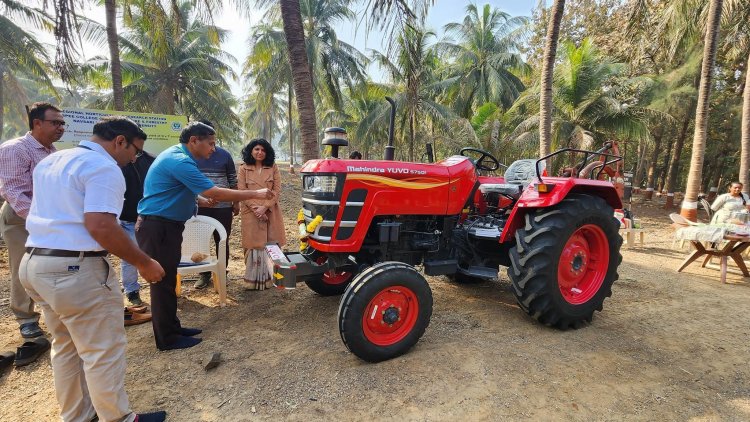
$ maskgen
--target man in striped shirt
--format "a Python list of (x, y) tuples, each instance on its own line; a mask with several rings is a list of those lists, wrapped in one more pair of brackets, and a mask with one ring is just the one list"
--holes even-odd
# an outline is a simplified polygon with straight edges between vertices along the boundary
[[(208, 158), (202, 159), (194, 159), (199, 170), (217, 186), (222, 188), (237, 189), (237, 175), (235, 163), (230, 153), (226, 150), (217, 146), (214, 153)], [(219, 245), (219, 237), (218, 233), (214, 232), (214, 238), (217, 248), (222, 247), (226, 248), (226, 259), (227, 269), (230, 255), (229, 248), (229, 238), (231, 231), (233, 217), (239, 213), (239, 202), (218, 202), (212, 207), (198, 207), (198, 214), (213, 218), (220, 222), (224, 227), (227, 233), (227, 240), (224, 245)], [(201, 279), (195, 284), (195, 288), (200, 289), (207, 287), (211, 282), (211, 272), (201, 273)], [(205, 120), (200, 121), (213, 128), (212, 122)]]
[(28, 235), (25, 225), (32, 199), (32, 173), (37, 164), (43, 159), (56, 151), (53, 143), (63, 136), (66, 124), (60, 109), (47, 102), (36, 102), (29, 108), (28, 115), (30, 131), (22, 137), (4, 142), (0, 146), (0, 194), (5, 200), (0, 213), (0, 231), (8, 249), (11, 275), (11, 295), (10, 306), (19, 324), (22, 338), (34, 338), (44, 334), (38, 325), (39, 313), (35, 311), (34, 303), (19, 281), (19, 264), (25, 252), (25, 245)]

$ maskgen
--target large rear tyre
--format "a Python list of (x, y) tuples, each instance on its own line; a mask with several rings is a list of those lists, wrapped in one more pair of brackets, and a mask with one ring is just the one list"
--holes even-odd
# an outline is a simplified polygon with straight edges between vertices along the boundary
[(429, 285), (422, 275), (409, 265), (397, 262), (383, 262), (369, 268), (356, 277), (341, 299), (338, 315), (340, 335), (347, 348), (358, 357), (369, 362), (379, 362), (402, 355), (415, 345), (424, 333), (429, 324), (432, 311), (433, 300)]
[(594, 311), (601, 311), (605, 298), (611, 296), (611, 286), (618, 277), (617, 269), (621, 261), (620, 248), (623, 240), (618, 232), (619, 222), (613, 216), (613, 209), (601, 198), (588, 195), (572, 194), (556, 206), (529, 211), (525, 217), (525, 226), (515, 233), (517, 246), (510, 251), (511, 265), (508, 269), (508, 275), (512, 283), (513, 292), (521, 308), (531, 316), (543, 324), (561, 329), (578, 328), (592, 320)]

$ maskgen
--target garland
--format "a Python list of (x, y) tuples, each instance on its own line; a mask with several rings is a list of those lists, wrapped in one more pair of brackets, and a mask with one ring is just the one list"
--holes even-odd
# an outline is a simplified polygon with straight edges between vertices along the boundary
[(303, 209), (300, 209), (297, 216), (297, 220), (299, 233), (300, 243), (300, 251), (304, 251), (308, 247), (308, 243), (307, 241), (310, 235), (314, 233), (316, 229), (324, 219), (321, 215), (317, 215), (309, 224), (305, 225), (305, 222)]

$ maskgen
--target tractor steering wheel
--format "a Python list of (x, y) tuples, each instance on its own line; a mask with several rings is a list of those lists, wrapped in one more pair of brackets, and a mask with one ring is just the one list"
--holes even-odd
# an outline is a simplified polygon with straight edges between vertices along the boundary
[[(493, 155), (486, 151), (474, 148), (469, 147), (465, 147), (460, 150), (459, 154), (468, 158), (469, 158), (478, 170), (489, 171), (495, 171), (499, 169), (501, 165), (499, 161)], [(480, 154), (479, 158), (475, 160), (471, 159), (465, 152)], [(482, 160), (489, 159), (489, 165), (484, 164)]]

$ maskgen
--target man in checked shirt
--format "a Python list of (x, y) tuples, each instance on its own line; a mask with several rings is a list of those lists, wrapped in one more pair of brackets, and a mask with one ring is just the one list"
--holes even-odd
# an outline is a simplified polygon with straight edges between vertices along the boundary
[(57, 151), (53, 144), (63, 136), (66, 124), (60, 109), (47, 102), (36, 102), (28, 109), (29, 129), (25, 136), (4, 142), (0, 144), (0, 193), (6, 201), (0, 210), (0, 232), (7, 246), (10, 264), (11, 278), (11, 295), (10, 306), (19, 324), (22, 338), (34, 338), (44, 334), (39, 326), (39, 313), (35, 311), (34, 303), (19, 281), (19, 264), (25, 252), (25, 245), (28, 235), (24, 225), (28, 215), (32, 198), (32, 173), (37, 164), (44, 158)]

